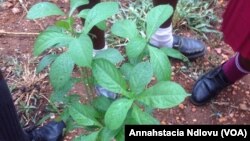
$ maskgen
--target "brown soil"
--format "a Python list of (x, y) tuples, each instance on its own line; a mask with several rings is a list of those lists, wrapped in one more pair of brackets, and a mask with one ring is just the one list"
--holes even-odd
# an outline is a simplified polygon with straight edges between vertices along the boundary
[[(46, 72), (40, 80), (29, 82), (30, 78), (23, 78), (19, 75), (20, 78), (24, 84), (20, 84), (15, 81), (18, 73), (17, 70), (18, 66), (28, 66), (31, 75), (33, 74), (32, 71), (37, 63), (38, 58), (34, 58), (32, 52), (34, 41), (37, 35), (28, 33), (38, 33), (42, 31), (41, 26), (46, 27), (51, 24), (54, 20), (39, 20), (38, 22), (30, 21), (25, 19), (26, 14), (23, 8), (19, 4), (14, 4), (6, 8), (0, 8), (0, 62), (1, 70), (3, 71), (10, 86), (15, 100), (16, 100), (20, 97), (15, 95), (21, 92), (25, 92), (26, 95), (33, 95), (30, 93), (38, 93), (48, 97), (51, 91)], [(215, 125), (220, 124), (250, 124), (250, 76), (248, 76), (221, 92), (216, 99), (204, 106), (198, 107), (191, 104), (187, 98), (184, 102), (175, 108), (163, 110), (156, 110), (154, 113), (156, 117), (160, 120), (162, 124), (170, 125), (175, 124), (211, 124)], [(188, 65), (176, 60), (172, 60), (173, 68), (173, 81), (174, 81), (182, 85), (188, 93), (191, 93), (193, 85), (199, 76), (222, 63), (233, 55), (233, 51), (222, 41), (218, 40), (215, 36), (211, 35), (207, 44), (207, 52), (205, 57), (193, 61)], [(35, 120), (41, 119), (44, 112), (47, 102), (46, 98), (39, 96), (36, 105), (39, 109), (39, 114), (34, 114), (38, 117)], [(67, 5), (60, 2), (61, 8), (66, 10)], [(15, 7), (21, 10), (17, 13), (13, 13), (13, 8)], [(23, 121), (24, 125), (33, 121), (31, 117), (30, 120)], [(33, 0), (26, 4), (28, 8), (33, 2)], [(184, 35), (189, 35), (188, 31), (183, 31)], [(22, 63), (13, 63), (13, 60), (15, 60)], [(33, 87), (29, 89), (27, 86)], [(219, 14), (224, 10), (221, 10)], [(4, 35), (3, 32), (7, 32)]]

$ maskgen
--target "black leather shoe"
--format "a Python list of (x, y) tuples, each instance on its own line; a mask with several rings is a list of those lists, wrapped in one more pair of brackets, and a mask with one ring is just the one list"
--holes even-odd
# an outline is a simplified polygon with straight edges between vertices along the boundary
[(65, 127), (65, 123), (63, 121), (59, 122), (51, 121), (53, 122), (50, 122), (46, 125), (41, 127), (28, 132), (29, 136), (30, 134), (31, 140), (32, 141), (61, 141), (62, 139), (63, 134), (63, 130)]
[(221, 66), (218, 67), (204, 75), (196, 82), (193, 88), (192, 94), (190, 98), (191, 102), (195, 105), (202, 105), (204, 104), (213, 98), (223, 89), (228, 86), (232, 84), (233, 83), (229, 83), (223, 71)]
[(204, 55), (205, 53), (205, 45), (202, 41), (193, 39), (191, 38), (182, 37), (177, 35), (173, 35), (173, 40), (174, 38), (173, 44), (173, 48), (177, 49), (178, 50), (183, 54), (189, 59), (191, 59), (189, 60), (195, 59)]

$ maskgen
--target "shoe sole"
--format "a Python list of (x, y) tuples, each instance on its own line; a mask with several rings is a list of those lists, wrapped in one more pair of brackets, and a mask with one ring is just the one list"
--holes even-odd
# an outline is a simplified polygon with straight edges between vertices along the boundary
[(202, 103), (198, 103), (193, 100), (191, 96), (189, 99), (189, 100), (193, 105), (198, 106), (204, 106), (207, 102)]
[(184, 54), (190, 61), (194, 60), (205, 55), (206, 50), (203, 50), (202, 52), (191, 54)]

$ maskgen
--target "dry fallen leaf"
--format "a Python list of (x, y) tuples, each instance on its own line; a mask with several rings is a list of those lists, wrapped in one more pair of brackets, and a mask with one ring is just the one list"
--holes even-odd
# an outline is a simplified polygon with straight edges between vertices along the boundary
[(240, 109), (242, 110), (246, 110), (247, 112), (248, 108), (247, 105), (242, 103), (242, 104), (239, 105)]

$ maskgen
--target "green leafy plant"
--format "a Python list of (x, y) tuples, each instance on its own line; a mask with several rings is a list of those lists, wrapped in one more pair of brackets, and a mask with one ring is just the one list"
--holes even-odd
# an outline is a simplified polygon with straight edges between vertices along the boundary
[[(125, 48), (126, 52), (122, 54), (116, 48), (110, 48), (99, 53), (93, 56), (93, 44), (89, 32), (95, 25), (104, 30), (105, 20), (118, 12), (119, 8), (118, 4), (114, 2), (102, 2), (89, 9), (84, 9), (78, 14), (77, 18), (85, 18), (85, 22), (81, 32), (77, 32), (73, 26), (75, 20), (72, 15), (76, 8), (81, 5), (87, 4), (88, 0), (71, 0), (69, 13), (66, 19), (57, 21), (54, 26), (49, 27), (39, 35), (35, 42), (34, 51), (34, 55), (41, 55), (48, 49), (63, 47), (63, 51), (59, 53), (46, 55), (41, 61), (38, 66), (38, 73), (50, 65), (49, 77), (54, 91), (51, 96), (51, 100), (55, 103), (58, 102), (63, 103), (62, 110), (58, 110), (61, 119), (67, 123), (67, 130), (72, 130), (76, 128), (83, 128), (87, 130), (84, 134), (76, 138), (75, 141), (91, 141), (95, 140), (108, 141), (115, 138), (118, 141), (124, 141), (124, 125), (129, 124), (159, 124), (159, 121), (146, 109), (165, 108), (170, 108), (179, 104), (188, 96), (184, 89), (178, 84), (171, 81), (171, 65), (168, 58), (169, 54), (179, 59), (183, 59), (183, 55), (172, 49), (159, 49), (151, 46), (148, 42), (153, 33), (158, 29), (163, 22), (169, 18), (173, 11), (169, 5), (163, 5), (152, 8), (147, 14), (146, 23), (146, 37), (140, 35), (133, 21), (127, 20), (118, 21), (111, 27), (112, 33), (120, 37), (127, 38), (129, 41)], [(43, 2), (35, 5), (31, 8), (27, 16), (30, 20), (55, 15), (65, 15), (56, 5), (47, 2)], [(94, 85), (98, 85), (112, 92), (117, 94), (117, 98), (112, 100), (102, 96), (95, 96)], [(80, 99), (83, 97), (78, 94), (70, 94), (69, 92), (73, 86), (78, 83), (83, 85), (88, 96), (88, 101), (84, 103)], [(79, 70), (81, 75), (79, 78), (72, 75), (74, 70)], [(156, 76), (156, 82), (151, 81)], [(45, 10), (47, 12), (40, 12)]]

